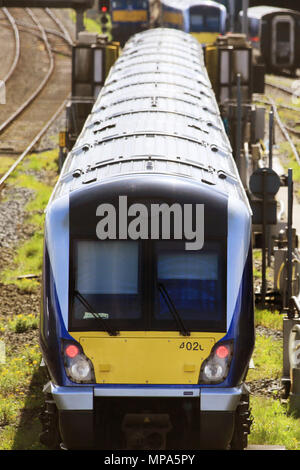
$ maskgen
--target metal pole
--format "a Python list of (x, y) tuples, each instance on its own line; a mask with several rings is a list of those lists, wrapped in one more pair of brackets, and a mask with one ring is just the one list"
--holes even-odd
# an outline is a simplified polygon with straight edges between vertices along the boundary
[(292, 252), (293, 248), (292, 243), (292, 235), (293, 213), (293, 170), (288, 168), (288, 223), (287, 234), (288, 242), (287, 265), (287, 292), (286, 307), (289, 308), (289, 302), (292, 296)]
[(262, 213), (262, 274), (261, 297), (261, 305), (263, 309), (265, 306), (265, 301), (267, 288), (266, 281), (266, 248), (267, 214), (267, 190), (266, 186), (267, 182), (267, 176), (265, 171), (262, 172), (263, 184), (263, 190)]
[(236, 141), (236, 163), (239, 171), (240, 171), (241, 163), (240, 161), (241, 157), (242, 135), (242, 105), (241, 84), (241, 75), (237, 73), (237, 120)]
[(235, 32), (235, 0), (229, 0), (229, 23), (230, 21), (229, 28), (230, 32)]
[(273, 167), (273, 139), (274, 121), (274, 115), (273, 106), (269, 114), (269, 168), (272, 169)]
[(248, 38), (248, 16), (249, 0), (243, 0), (243, 11), (242, 28), (242, 33), (246, 35)]
[(76, 38), (78, 39), (79, 32), (83, 31), (85, 30), (84, 23), (84, 10), (78, 9), (76, 11)]
[[(273, 106), (269, 114), (269, 168), (272, 169), (273, 167), (273, 140), (274, 120), (274, 115)], [(268, 265), (270, 268), (271, 262), (271, 229), (269, 225), (267, 228), (268, 248), (267, 258), (268, 260)]]

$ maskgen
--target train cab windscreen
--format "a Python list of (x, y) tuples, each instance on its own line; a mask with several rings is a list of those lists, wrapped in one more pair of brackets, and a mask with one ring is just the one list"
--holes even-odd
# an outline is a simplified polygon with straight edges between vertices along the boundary
[(290, 62), (292, 40), (291, 39), (291, 23), (288, 21), (278, 21), (276, 24), (276, 62), (283, 65)]
[(226, 291), (226, 275), (224, 254), (224, 248), (220, 242), (205, 243), (204, 248), (198, 251), (186, 251), (183, 241), (145, 241), (119, 240), (112, 241), (76, 240), (73, 244), (73, 265), (71, 275), (71, 292), (70, 305), (72, 329), (84, 331), (111, 328), (124, 331), (163, 330), (169, 331), (180, 330), (182, 323), (187, 330), (199, 331), (222, 331), (225, 325)]
[(137, 9), (147, 9), (148, 7), (148, 1), (146, 0), (126, 0), (128, 1), (120, 0), (113, 0), (112, 3), (112, 9), (126, 9), (130, 10)]
[(202, 8), (196, 7), (190, 9), (190, 32), (219, 32), (221, 28), (220, 12), (218, 9), (201, 7)]

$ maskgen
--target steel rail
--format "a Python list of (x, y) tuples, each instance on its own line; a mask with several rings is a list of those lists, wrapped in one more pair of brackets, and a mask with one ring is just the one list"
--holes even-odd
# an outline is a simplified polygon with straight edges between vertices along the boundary
[(289, 143), (296, 160), (299, 165), (300, 165), (300, 157), (296, 147), (290, 136), (286, 126), (283, 123), (279, 115), (277, 106), (275, 102), (272, 98), (268, 97), (267, 98), (269, 102), (273, 108), (276, 121), (283, 135), (287, 141)]
[(51, 9), (47, 8), (45, 8), (45, 11), (48, 15), (56, 24), (61, 31), (67, 43), (71, 46), (73, 46), (73, 42), (74, 43), (69, 33), (69, 32), (65, 26), (60, 20), (57, 16)]
[(32, 149), (34, 146), (41, 138), (46, 132), (63, 110), (66, 106), (68, 100), (64, 100), (64, 101), (52, 116), (38, 133), (27, 147), (13, 164), (5, 174), (1, 177), (0, 182), (0, 189), (6, 181), (16, 168), (28, 154)]
[[(71, 46), (71, 45), (65, 36), (66, 35), (62, 32), (51, 28), (44, 28), (45, 32), (48, 34), (50, 34), (58, 37), (64, 40), (67, 44)], [(22, 21), (16, 20), (15, 19), (15, 24), (20, 27), (24, 29), (22, 30), (31, 30), (38, 31), (38, 27), (35, 26)], [(1, 24), (3, 20), (4, 19), (0, 19)], [(8, 24), (7, 27), (9, 27)]]
[(5, 121), (0, 125), (0, 133), (4, 131), (35, 99), (40, 93), (44, 88), (49, 80), (54, 70), (55, 65), (54, 56), (51, 49), (45, 30), (39, 21), (30, 9), (26, 8), (25, 10), (32, 20), (38, 27), (41, 33), (46, 49), (49, 59), (49, 67), (47, 73), (34, 93)]
[(289, 88), (282, 85), (277, 84), (273, 83), (266, 79), (265, 81), (266, 85), (279, 90), (286, 93), (290, 95), (294, 95), (294, 92)]
[[(15, 23), (19, 26), (18, 30), (32, 35), (36, 37), (41, 40), (43, 40), (42, 35), (38, 32), (38, 28), (33, 27), (28, 25), (24, 26), (25, 25), (20, 23), (22, 22), (17, 22)], [(55, 47), (51, 46), (51, 49), (54, 53), (63, 55), (68, 57), (72, 57), (72, 53), (64, 52), (55, 48)], [(67, 41), (66, 40), (62, 33), (58, 32), (59, 31), (54, 31), (47, 29), (45, 29), (46, 33), (55, 35), (54, 34), (65, 41)], [(3, 26), (9, 28), (8, 24)]]
[[(273, 107), (274, 111), (274, 115), (281, 132), (285, 138), (288, 143), (289, 143), (295, 158), (298, 164), (300, 165), (300, 157), (296, 147), (289, 134), (289, 132), (297, 136), (300, 136), (300, 132), (297, 131), (285, 125), (282, 121), (279, 115), (278, 107), (274, 100), (268, 96), (266, 96), (269, 103)], [(287, 87), (280, 85), (272, 83), (268, 80), (266, 80), (266, 85), (279, 90), (290, 95), (295, 95), (295, 92), (291, 89)]]
[(20, 37), (18, 28), (15, 19), (7, 9), (8, 8), (2, 8), (2, 10), (7, 19), (12, 27), (15, 39), (15, 55), (9, 70), (5, 77), (1, 80), (5, 83), (10, 79), (14, 72), (19, 61), (20, 55)]

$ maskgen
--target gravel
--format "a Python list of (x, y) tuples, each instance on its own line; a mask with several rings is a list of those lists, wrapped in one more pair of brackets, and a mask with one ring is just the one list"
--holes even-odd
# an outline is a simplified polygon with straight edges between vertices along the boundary
[(264, 379), (248, 382), (246, 382), (251, 394), (257, 396), (257, 395), (271, 398), (277, 398), (281, 399), (284, 391), (284, 388), (281, 383), (281, 379), (272, 379), (264, 378)]
[[(34, 190), (27, 188), (8, 186), (2, 190), (0, 204), (0, 262), (1, 264), (1, 258), (5, 249), (12, 249), (29, 235), (26, 229), (24, 233), (24, 220), (26, 216), (25, 205), (33, 198), (35, 193)], [(2, 269), (4, 267), (0, 264)]]

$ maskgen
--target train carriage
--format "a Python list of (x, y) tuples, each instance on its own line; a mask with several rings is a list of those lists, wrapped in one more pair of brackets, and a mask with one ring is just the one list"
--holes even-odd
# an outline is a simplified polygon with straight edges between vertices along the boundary
[[(288, 70), (294, 74), (300, 63), (300, 44), (298, 39), (300, 34), (300, 13), (292, 10), (267, 6), (262, 6), (258, 7), (253, 7), (248, 9), (248, 15), (249, 35), (253, 46), (258, 53), (259, 60), (263, 61), (270, 72), (278, 72)], [(244, 13), (240, 12), (240, 21)]]
[(119, 41), (122, 45), (133, 35), (148, 28), (150, 20), (150, 0), (111, 0), (110, 5), (110, 11), (112, 26), (112, 33), (114, 40)]
[(218, 36), (226, 33), (226, 24), (227, 14), (225, 6), (219, 3), (209, 0), (161, 0), (161, 22), (164, 27), (172, 27), (190, 33), (197, 38), (200, 43), (205, 44), (214, 42)]
[(75, 146), (68, 156), (46, 210), (43, 285), (43, 310), (41, 314), (40, 343), (51, 380), (45, 387), (48, 421), (41, 440), (49, 445), (62, 441), (67, 449), (206, 449), (245, 448), (250, 427), (249, 394), (244, 382), (254, 345), (251, 234), (251, 210), (236, 168), (231, 149), (205, 67), (201, 45), (192, 36), (180, 31), (158, 28), (136, 35), (127, 43), (122, 54), (113, 67)]

